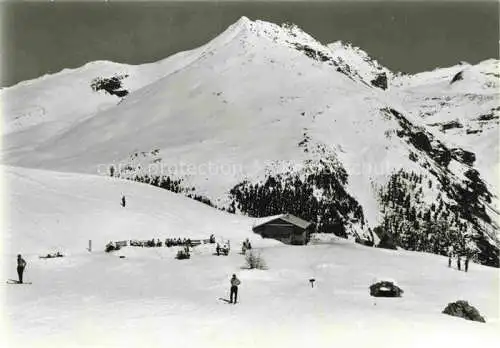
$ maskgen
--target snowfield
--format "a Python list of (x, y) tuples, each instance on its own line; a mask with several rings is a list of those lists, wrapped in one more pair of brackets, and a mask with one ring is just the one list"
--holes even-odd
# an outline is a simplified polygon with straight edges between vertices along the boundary
[[(207, 239), (212, 234), (218, 239), (242, 241), (248, 235), (248, 231), (259, 220), (222, 212), (178, 194), (147, 185), (113, 178), (79, 174), (56, 172), (10, 167), (3, 167), (4, 176), (9, 198), (8, 211), (4, 226), (4, 250), (22, 250), (26, 253), (41, 252), (40, 256), (55, 251), (69, 252), (80, 251), (88, 246), (89, 238), (100, 250), (108, 242), (134, 239), (143, 240), (174, 238)], [(126, 199), (126, 207), (121, 206), (122, 194)], [(260, 237), (250, 241), (259, 244)], [(272, 244), (277, 242), (265, 241)]]
[[(473, 264), (468, 274), (446, 267), (446, 258), (433, 255), (420, 255), (407, 252), (388, 252), (352, 244), (334, 244), (302, 247), (287, 246), (263, 248), (259, 250), (268, 264), (269, 270), (242, 270), (244, 257), (234, 252), (227, 257), (212, 256), (213, 250), (195, 249), (191, 260), (176, 261), (173, 252), (165, 249), (125, 249), (119, 252), (125, 259), (98, 251), (91, 254), (83, 252), (59, 259), (42, 260), (31, 254), (27, 258), (29, 265), (25, 275), (34, 285), (4, 285), (6, 306), (5, 313), (10, 333), (9, 338), (12, 347), (31, 347), (60, 346), (131, 347), (147, 345), (157, 347), (173, 344), (183, 347), (213, 347), (221, 345), (251, 347), (302, 347), (310, 344), (321, 347), (328, 347), (335, 343), (362, 346), (368, 342), (374, 346), (407, 346), (418, 347), (432, 343), (451, 343), (455, 346), (466, 347), (476, 344), (493, 344), (498, 338), (498, 287), (496, 270)], [(465, 298), (486, 316), (486, 325), (440, 314), (447, 303)], [(405, 292), (401, 299), (370, 298), (368, 287), (375, 279), (387, 274), (396, 279)], [(240, 303), (233, 305), (220, 301), (219, 297), (228, 298), (229, 276), (235, 272), (242, 281), (239, 295)], [(6, 263), (14, 274), (14, 255)], [(313, 289), (308, 282), (311, 276), (317, 280)]]
[[(449, 267), (447, 257), (428, 253), (373, 248), (354, 243), (353, 236), (380, 241), (371, 231), (385, 221), (385, 227), (403, 226), (431, 246), (441, 246), (443, 236), (428, 227), (443, 226), (481, 246), (482, 261), (495, 264), (499, 244), (498, 159), (499, 76), (497, 60), (488, 60), (473, 66), (465, 64), (409, 76), (392, 73), (358, 48), (340, 41), (326, 46), (297, 28), (242, 18), (206, 45), (156, 62), (137, 66), (101, 61), (1, 89), (2, 121), (1, 161), (3, 212), (1, 221), (3, 278), (16, 279), (16, 255), (21, 253), (28, 263), (24, 278), (32, 285), (1, 284), (2, 306), (1, 347), (330, 347), (416, 347), (446, 345), (455, 347), (490, 346), (499, 341), (499, 269), (471, 263), (468, 273)], [(317, 186), (298, 185), (279, 198), (306, 202), (309, 197), (290, 195), (300, 191), (321, 201), (342, 200), (342, 210), (331, 202), (324, 214), (337, 213), (337, 221), (347, 225), (349, 239), (317, 234), (308, 246), (291, 246), (253, 234), (252, 227), (271, 217), (254, 218), (243, 215), (241, 206), (278, 188), (272, 187), (237, 203), (234, 215), (185, 197), (187, 191), (204, 197), (220, 207), (230, 208), (230, 189), (247, 182), (246, 194), (267, 178), (292, 175), (302, 179), (316, 171), (324, 176), (308, 176)], [(214, 243), (195, 246), (188, 261), (174, 259), (180, 247), (125, 247), (109, 254), (103, 251), (109, 241), (179, 238), (208, 239), (212, 233), (219, 243), (231, 243), (229, 256), (216, 256)], [(485, 324), (441, 314), (448, 303), (466, 299), (486, 318)], [(187, 190), (180, 194), (128, 179), (149, 170), (149, 174), (169, 175)], [(405, 291), (402, 298), (377, 298), (369, 296), (369, 286), (380, 280), (394, 280)], [(268, 266), (265, 270), (247, 270), (240, 246), (247, 237)], [(123, 98), (90, 87), (98, 79), (119, 80)], [(224, 303), (229, 296), (229, 279), (234, 272), (241, 280), (238, 305)], [(370, 85), (381, 73), (387, 76), (388, 90)], [(65, 257), (46, 260), (38, 257), (60, 251)]]

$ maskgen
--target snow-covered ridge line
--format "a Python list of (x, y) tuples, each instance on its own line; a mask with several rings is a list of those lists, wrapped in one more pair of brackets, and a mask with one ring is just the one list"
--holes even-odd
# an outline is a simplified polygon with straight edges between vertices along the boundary
[(231, 25), (222, 33), (203, 46), (190, 50), (179, 52), (155, 62), (136, 64), (121, 63), (108, 60), (99, 60), (91, 61), (79, 67), (73, 68), (65, 68), (58, 72), (45, 74), (35, 78), (19, 82), (12, 86), (0, 88), (0, 91), (13, 89), (34, 84), (34, 83), (48, 80), (54, 77), (60, 77), (70, 75), (79, 71), (99, 69), (103, 67), (112, 67), (126, 71), (140, 66), (145, 67), (160, 64), (169, 59), (178, 56), (186, 56), (190, 53), (197, 51), (205, 54), (218, 46), (226, 44), (238, 36), (247, 36), (251, 34), (268, 39), (279, 44), (284, 44), (292, 47), (296, 44), (308, 45), (327, 55), (331, 55), (339, 63), (344, 61), (354, 67), (354, 73), (364, 79), (375, 77), (374, 73), (387, 73), (389, 78), (396, 77), (401, 81), (417, 77), (425, 78), (427, 74), (436, 77), (436, 71), (441, 75), (448, 76), (458, 70), (473, 67), (484, 68), (484, 73), (498, 71), (499, 59), (487, 59), (474, 65), (465, 62), (449, 67), (437, 67), (431, 71), (427, 71), (413, 74), (396, 74), (382, 65), (361, 48), (344, 41), (340, 40), (324, 45), (295, 25), (286, 23), (281, 26), (273, 23), (260, 20), (253, 21), (243, 15), (238, 21)]
[(489, 58), (475, 64), (464, 62), (451, 66), (445, 67), (437, 67), (433, 70), (421, 72), (413, 74), (398, 74), (395, 78), (395, 84), (401, 85), (401, 87), (415, 87), (422, 85), (433, 83), (439, 83), (445, 81), (450, 83), (454, 76), (460, 72), (461, 72), (472, 77), (472, 81), (476, 82), (480, 82), (481, 78), (489, 82), (494, 87), (499, 85), (500, 81), (500, 59)]

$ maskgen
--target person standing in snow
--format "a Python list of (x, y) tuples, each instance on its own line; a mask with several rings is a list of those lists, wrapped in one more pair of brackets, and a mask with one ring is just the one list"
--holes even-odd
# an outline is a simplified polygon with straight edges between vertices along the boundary
[(21, 254), (18, 254), (17, 257), (17, 270), (19, 281), (19, 283), (23, 284), (23, 273), (26, 265), (26, 261), (22, 258)]
[(122, 195), (121, 203), (122, 207), (125, 207), (126, 205), (126, 200), (124, 195)]
[[(239, 279), (237, 278), (235, 274), (233, 274), (231, 279), (230, 281), (231, 285), (230, 292), (230, 303), (232, 303), (236, 304), (237, 302), (238, 287), (241, 283)], [(233, 295), (234, 297), (234, 302), (233, 299)]]

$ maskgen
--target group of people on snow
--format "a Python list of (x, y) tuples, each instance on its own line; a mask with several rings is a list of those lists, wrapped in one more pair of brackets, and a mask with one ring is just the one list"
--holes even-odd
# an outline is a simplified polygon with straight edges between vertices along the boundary
[(229, 254), (230, 249), (229, 240), (228, 243), (224, 243), (222, 247), (221, 247), (219, 243), (216, 244), (216, 252), (217, 256), (221, 256), (219, 255), (222, 254), (226, 256)]
[(106, 246), (106, 251), (119, 250), (122, 246), (147, 247), (164, 247), (184, 246), (193, 247), (201, 243), (215, 243), (215, 237), (212, 233), (209, 239), (203, 240), (193, 240), (190, 238), (166, 238), (163, 242), (159, 239), (143, 240), (128, 240), (116, 242), (110, 241)]
[(242, 254), (245, 254), (247, 250), (253, 249), (252, 248), (251, 244), (248, 238), (247, 237), (245, 241), (243, 241), (242, 246)]
[(183, 246), (187, 246), (192, 247), (198, 244), (207, 242), (211, 244), (215, 243), (215, 238), (214, 234), (211, 234), (209, 239), (204, 241), (194, 240), (194, 241), (189, 238), (166, 238), (163, 242), (159, 239), (143, 240), (128, 240), (130, 241), (115, 242), (111, 241), (106, 245), (114, 248), (118, 246), (122, 246), (126, 245), (138, 247), (162, 247)]
[(164, 242), (159, 239), (153, 239), (151, 240), (130, 240), (129, 243), (130, 246), (145, 247), (161, 247), (166, 246), (164, 247), (181, 246), (192, 246), (192, 240), (189, 238), (166, 238)]
[(472, 254), (470, 250), (466, 249), (462, 252), (457, 251), (456, 253), (453, 247), (454, 246), (450, 246), (448, 250), (448, 267), (451, 268), (452, 264), (452, 258), (456, 257), (456, 261), (457, 269), (460, 271), (462, 268), (462, 259), (463, 261), (463, 267), (465, 272), (468, 272), (469, 264), (470, 259)]

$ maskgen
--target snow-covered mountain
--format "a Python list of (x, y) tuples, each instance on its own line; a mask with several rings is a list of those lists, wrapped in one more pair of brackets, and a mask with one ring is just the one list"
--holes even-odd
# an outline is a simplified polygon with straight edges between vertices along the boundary
[[(200, 48), (179, 54), (156, 63), (138, 66), (98, 62), (3, 89), (0, 95), (4, 108), (2, 161), (7, 165), (59, 171), (111, 175), (141, 180), (166, 179), (181, 183), (181, 190), (224, 209), (257, 217), (290, 212), (315, 222), (319, 231), (380, 241), (388, 236), (399, 245), (414, 250), (445, 253), (450, 243), (460, 249), (475, 249), (481, 263), (498, 266), (498, 199), (490, 164), (496, 160), (497, 144), (493, 144), (498, 106), (498, 77), (489, 72), (498, 62), (489, 61), (464, 69), (462, 80), (449, 84), (459, 69), (452, 68), (405, 77), (396, 77), (357, 48), (341, 43), (325, 46), (292, 24), (280, 26), (243, 17), (215, 39)], [(439, 131), (435, 124), (444, 122), (446, 117), (464, 117), (472, 124), (489, 113), (487, 127), (466, 141)], [(421, 109), (438, 106), (445, 90), (449, 106), (445, 116), (435, 113), (422, 118)], [(385, 76), (387, 87), (375, 81), (381, 74)]]
[(474, 165), (492, 186), (494, 192), (498, 192), (498, 178), (500, 174), (498, 166), (498, 130), (500, 110), (499, 96), (500, 78), (500, 61), (491, 59), (475, 65), (465, 63), (447, 68), (438, 69), (409, 76), (399, 75), (393, 82), (393, 91), (404, 103), (410, 112), (424, 121), (428, 129), (437, 137), (442, 139), (452, 146), (461, 148), (474, 154), (475, 158)]

